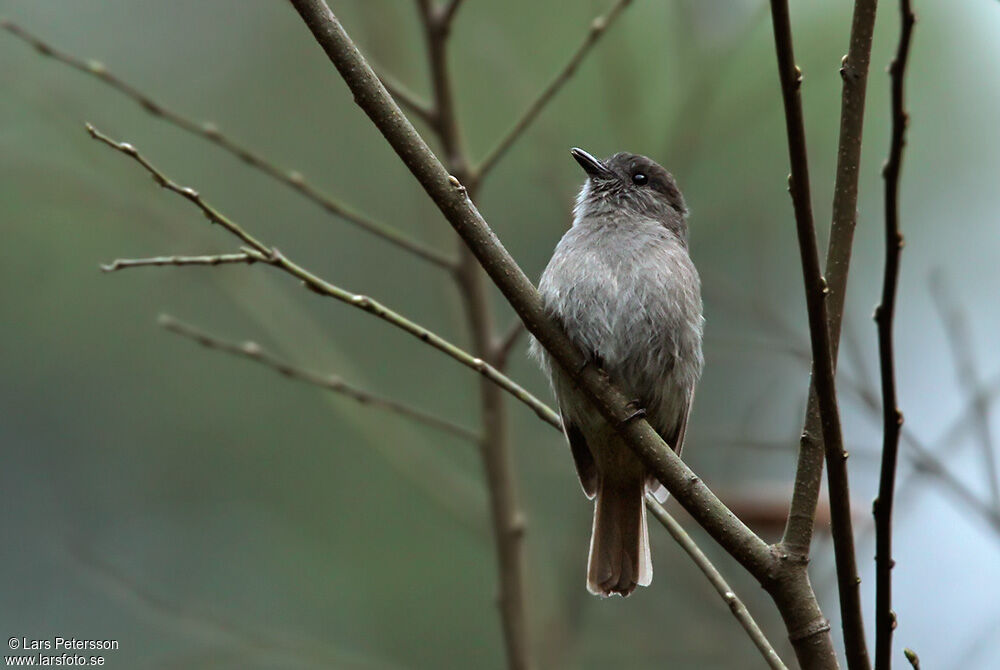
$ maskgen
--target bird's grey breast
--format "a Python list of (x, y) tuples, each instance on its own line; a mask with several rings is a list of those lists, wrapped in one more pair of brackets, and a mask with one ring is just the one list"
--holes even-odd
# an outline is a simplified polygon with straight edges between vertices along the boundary
[(587, 354), (596, 358), (613, 379), (646, 401), (658, 400), (665, 384), (680, 391), (692, 388), (700, 375), (702, 315), (698, 275), (689, 258), (685, 242), (656, 221), (601, 219), (579, 219), (561, 240), (539, 286), (546, 307), (561, 320), (571, 338)]

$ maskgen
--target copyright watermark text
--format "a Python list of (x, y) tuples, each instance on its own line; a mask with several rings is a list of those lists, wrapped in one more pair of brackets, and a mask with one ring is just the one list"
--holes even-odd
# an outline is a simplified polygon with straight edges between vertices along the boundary
[(15, 636), (8, 639), (8, 649), (19, 654), (4, 655), (4, 667), (104, 666), (107, 659), (105, 653), (119, 650), (119, 641), (112, 639), (85, 639), (73, 637), (62, 637), (40, 638)]

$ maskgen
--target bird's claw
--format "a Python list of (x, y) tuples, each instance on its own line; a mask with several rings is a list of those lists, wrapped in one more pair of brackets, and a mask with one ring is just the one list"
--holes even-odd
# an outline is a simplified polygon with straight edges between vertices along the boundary
[(626, 424), (636, 419), (645, 418), (647, 414), (646, 410), (640, 405), (638, 400), (631, 400), (626, 405), (626, 409), (631, 409), (630, 413), (619, 423), (622, 425)]

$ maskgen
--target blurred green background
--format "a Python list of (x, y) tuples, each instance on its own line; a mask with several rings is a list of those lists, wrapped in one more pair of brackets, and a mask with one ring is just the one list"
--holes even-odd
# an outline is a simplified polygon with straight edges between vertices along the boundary
[[(233, 242), (179, 198), (158, 190), (136, 165), (87, 138), (83, 121), (139, 147), (152, 162), (294, 259), (341, 287), (365, 292), (467, 347), (459, 299), (445, 274), (332, 217), (217, 149), (151, 117), (131, 101), (0, 32), (0, 482), (4, 517), (0, 547), (0, 630), (9, 636), (117, 638), (109, 668), (503, 668), (493, 549), (478, 454), (461, 440), (293, 382), (163, 332), (154, 317), (165, 311), (229, 339), (254, 339), (282, 356), (469, 426), (476, 425), (475, 375), (370, 315), (310, 294), (286, 277), (260, 267), (141, 269), (103, 276), (97, 265), (117, 257), (232, 251)], [(653, 156), (675, 173), (691, 208), (692, 252), (706, 286), (707, 362), (684, 457), (724, 498), (760, 506), (787, 499), (807, 382), (805, 313), (791, 210), (785, 187), (787, 156), (769, 19), (761, 1), (636, 0), (486, 183), (479, 204), (485, 216), (528, 275), (536, 279), (565, 228), (581, 175), (567, 148), (580, 145), (601, 156), (625, 149)], [(71, 53), (93, 59), (182, 113), (207, 120), (350, 204), (446, 251), (457, 244), (450, 229), (363, 114), (290, 7), (274, 0), (37, 0), (0, 3), (0, 13)], [(969, 403), (928, 285), (935, 271), (947, 284), (970, 335), (964, 344), (983, 380), (1000, 370), (997, 258), (1000, 254), (1000, 75), (1000, 4), (917, 1), (919, 22), (907, 81), (912, 122), (904, 168), (902, 222), (907, 237), (897, 320), (900, 400), (909, 428), (941, 457), (970, 492), (989, 502), (981, 431), (947, 432)], [(533, 650), (544, 668), (749, 668), (763, 663), (705, 580), (659, 528), (652, 528), (656, 580), (629, 599), (597, 600), (584, 592), (584, 566), (591, 518), (560, 437), (524, 407), (511, 405), (518, 486), (529, 523), (525, 546)], [(897, 646), (915, 646), (929, 668), (987, 668), (1000, 651), (1000, 533), (934, 477), (919, 474), (904, 443), (896, 553)], [(467, 0), (455, 24), (452, 55), (462, 130), (473, 157), (483, 156), (576, 48), (593, 18), (611, 3)], [(872, 309), (881, 287), (881, 167), (888, 145), (888, 64), (898, 31), (896, 4), (882, 1), (872, 60), (855, 259), (848, 300), (841, 388), (869, 628), (872, 622), (870, 517), (881, 419), (851, 388), (878, 388)], [(851, 3), (792, 3), (803, 89), (817, 222), (829, 222), (839, 111), (839, 63), (847, 45)], [(365, 53), (421, 94), (428, 91), (421, 36), (411, 1), (345, 0), (330, 3)], [(793, 661), (775, 610), (761, 590), (681, 514), (789, 662)], [(814, 580), (837, 631), (831, 547), (822, 535), (815, 546)], [(510, 373), (546, 401), (551, 395), (520, 345)], [(502, 323), (513, 317), (494, 294)]]

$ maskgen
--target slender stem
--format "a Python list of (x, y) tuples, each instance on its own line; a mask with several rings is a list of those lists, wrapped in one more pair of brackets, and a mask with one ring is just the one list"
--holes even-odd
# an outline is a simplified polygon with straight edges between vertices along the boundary
[(143, 157), (133, 145), (123, 142), (118, 142), (97, 130), (92, 124), (87, 123), (85, 127), (90, 136), (94, 139), (131, 158), (142, 166), (151, 176), (156, 184), (188, 200), (198, 207), (210, 222), (221, 226), (251, 248), (246, 253), (254, 252), (268, 256), (272, 250), (266, 245), (247, 232), (238, 224), (227, 217), (207, 203), (195, 189), (182, 186), (171, 180)]
[(32, 45), (39, 53), (94, 77), (136, 102), (147, 112), (187, 132), (209, 141), (235, 156), (248, 165), (293, 189), (328, 212), (390, 243), (440, 267), (449, 268), (455, 263), (451, 258), (435, 249), (412, 239), (395, 229), (357, 212), (311, 185), (299, 171), (282, 169), (270, 160), (223, 134), (214, 124), (198, 122), (171, 109), (109, 71), (105, 65), (96, 61), (85, 61), (61, 51), (10, 21), (2, 20), (0, 27)]
[[(842, 78), (842, 99), (832, 223), (826, 261), (827, 311), (832, 361), (836, 366), (857, 212), (858, 190), (865, 104), (877, 0), (855, 0), (848, 51), (840, 70)], [(811, 381), (799, 453), (794, 490), (782, 543), (790, 551), (803, 556), (808, 555), (812, 536), (813, 520), (822, 481), (824, 454), (820, 411), (814, 386)]]
[(433, 126), (438, 122), (435, 113), (431, 106), (420, 98), (400, 81), (383, 71), (378, 71), (378, 75), (382, 83), (399, 105), (411, 111), (429, 125)]
[(982, 392), (983, 383), (979, 376), (975, 362), (974, 349), (968, 329), (967, 319), (955, 297), (949, 292), (947, 284), (940, 273), (934, 273), (930, 284), (931, 294), (945, 329), (959, 386), (969, 394), (971, 413), (969, 425), (977, 434), (992, 506), (1000, 512), (1000, 476), (998, 472), (988, 405), (988, 396)]
[(441, 9), (441, 21), (444, 26), (449, 27), (453, 21), (457, 12), (465, 0), (448, 0), (447, 4)]
[[(481, 441), (480, 446), (488, 490), (498, 567), (498, 600), (508, 668), (512, 670), (527, 670), (535, 666), (529, 641), (523, 544), (525, 525), (517, 495), (506, 405), (499, 389), (486, 378), (480, 384)], [(451, 20), (458, 7), (458, 1), (442, 7), (433, 5), (431, 0), (416, 0), (424, 31), (434, 104), (435, 130), (440, 140), (449, 170), (457, 179), (469, 185), (468, 198), (473, 199), (477, 187), (469, 173), (467, 157), (462, 143), (448, 60), (448, 40)], [(484, 275), (469, 250), (460, 244), (458, 265), (454, 268), (453, 276), (462, 299), (475, 353), (499, 368), (504, 364), (493, 345), (495, 325)]]
[(523, 322), (516, 318), (508, 328), (497, 340), (494, 345), (499, 362), (506, 363), (510, 353), (525, 330)]
[(477, 372), (531, 408), (543, 420), (555, 426), (561, 426), (558, 415), (550, 408), (487, 362), (466, 352), (452, 343), (367, 296), (351, 293), (322, 279), (283, 255), (278, 249), (269, 246), (253, 237), (233, 221), (211, 206), (193, 189), (177, 185), (144, 158), (132, 145), (115, 141), (88, 125), (88, 131), (95, 139), (135, 160), (152, 175), (156, 183), (184, 197), (196, 205), (210, 221), (219, 225), (249, 245), (244, 251), (256, 261), (276, 268), (302, 281), (307, 288), (318, 294), (329, 297), (367, 312), (399, 328)]
[(903, 244), (899, 220), (899, 182), (908, 117), (904, 105), (904, 78), (915, 18), (908, 0), (900, 0), (901, 28), (897, 52), (889, 68), (892, 85), (891, 104), (892, 124), (890, 154), (883, 172), (885, 183), (885, 259), (881, 303), (875, 311), (878, 335), (882, 396), (883, 430), (883, 446), (878, 495), (873, 505), (876, 530), (876, 634), (875, 670), (890, 670), (892, 662), (892, 636), (897, 622), (892, 607), (892, 519), (898, 450), (903, 417), (897, 405), (893, 334), (893, 325), (897, 292), (900, 256)]
[(412, 420), (473, 442), (478, 441), (479, 437), (474, 431), (400, 402), (385, 398), (356, 387), (336, 375), (327, 375), (293, 365), (268, 352), (255, 342), (247, 341), (240, 343), (224, 340), (165, 314), (159, 317), (158, 323), (168, 331), (192, 340), (206, 348), (231, 354), (260, 364), (288, 378), (303, 382), (347, 397), (361, 404), (404, 416)]
[(150, 267), (200, 265), (215, 266), (223, 264), (251, 264), (257, 261), (256, 256), (246, 253), (191, 256), (180, 255), (130, 259), (116, 259), (110, 263), (100, 265), (100, 269), (104, 272), (111, 272), (138, 267)]
[(615, 4), (603, 15), (592, 20), (587, 36), (568, 61), (502, 138), (473, 171), (473, 182), (480, 180), (495, 167), (498, 162), (536, 119), (554, 97), (570, 79), (587, 55), (629, 4), (632, 0), (616, 0)]
[(746, 632), (763, 657), (768, 666), (774, 670), (788, 670), (780, 658), (744, 605), (718, 570), (676, 520), (653, 498), (647, 494), (646, 501), (647, 508), (695, 563), (729, 607), (730, 611)]
[(805, 134), (800, 95), (801, 72), (795, 64), (790, 21), (787, 0), (771, 0), (772, 17), (779, 75), (785, 112), (791, 170), (789, 185), (795, 216), (806, 297), (813, 362), (813, 380), (820, 412), (823, 440), (826, 456), (831, 507), (831, 523), (838, 578), (838, 586), (847, 660), (850, 670), (861, 670), (870, 667), (865, 640), (850, 505), (850, 495), (846, 464), (847, 453), (844, 448), (836, 392), (830, 336), (825, 298), (828, 290), (820, 269), (811, 201)]

